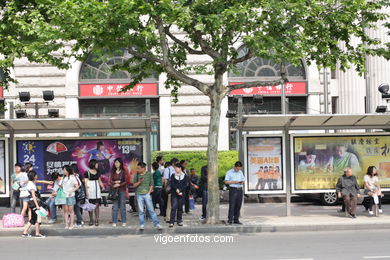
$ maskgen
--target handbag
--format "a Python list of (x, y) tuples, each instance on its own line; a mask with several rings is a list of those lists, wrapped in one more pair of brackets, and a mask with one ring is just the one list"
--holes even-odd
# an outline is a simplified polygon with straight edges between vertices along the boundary
[(65, 205), (66, 203), (66, 198), (65, 193), (64, 193), (62, 188), (60, 187), (57, 192), (57, 194), (55, 198), (55, 205)]
[(164, 190), (166, 194), (170, 194), (171, 192), (170, 180), (171, 176), (171, 172), (170, 168), (168, 168), (169, 174), (169, 176), (168, 181), (166, 185), (164, 185)]
[(77, 180), (79, 184), (79, 188), (77, 189), (75, 193), (75, 197), (76, 201), (80, 201), (83, 202), (85, 200), (86, 196), (84, 187), (83, 183), (79, 182), (79, 181), (78, 177)]
[(111, 188), (108, 195), (108, 200), (114, 201), (118, 199), (119, 197), (119, 188), (115, 188), (113, 189)]
[(20, 187), (20, 185), (16, 182), (14, 182), (12, 186), (12, 189), (15, 191), (19, 191)]

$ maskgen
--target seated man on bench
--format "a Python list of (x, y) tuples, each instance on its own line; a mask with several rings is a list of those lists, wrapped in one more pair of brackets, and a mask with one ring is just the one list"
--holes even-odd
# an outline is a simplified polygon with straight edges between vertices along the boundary
[(360, 196), (359, 189), (359, 187), (357, 183), (356, 176), (353, 175), (352, 170), (351, 168), (345, 168), (344, 173), (339, 179), (336, 186), (336, 192), (339, 198), (343, 198), (343, 199), (345, 206), (346, 213), (348, 213), (350, 217), (355, 218), (356, 218), (356, 212), (357, 200)]

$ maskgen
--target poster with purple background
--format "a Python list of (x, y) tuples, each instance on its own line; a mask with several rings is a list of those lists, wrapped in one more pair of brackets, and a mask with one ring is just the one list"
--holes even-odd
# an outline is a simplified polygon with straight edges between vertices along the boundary
[[(18, 162), (24, 164), (28, 162), (32, 163), (38, 175), (39, 180), (50, 180), (52, 172), (57, 172), (62, 173), (62, 167), (65, 165), (77, 164), (80, 173), (83, 174), (89, 169), (88, 164), (91, 159), (96, 159), (99, 163), (99, 170), (102, 174), (102, 182), (107, 186), (109, 176), (114, 160), (119, 157), (123, 160), (125, 168), (130, 172), (134, 172), (138, 162), (143, 161), (143, 138), (117, 138), (113, 139), (109, 138), (99, 139), (54, 139), (48, 140), (44, 139), (28, 140), (16, 140)], [(47, 190), (43, 184), (39, 186), (40, 191), (44, 192)]]

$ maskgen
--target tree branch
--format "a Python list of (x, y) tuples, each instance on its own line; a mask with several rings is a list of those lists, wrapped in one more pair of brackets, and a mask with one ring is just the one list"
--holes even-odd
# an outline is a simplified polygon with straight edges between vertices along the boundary
[(196, 30), (195, 33), (196, 40), (198, 41), (201, 48), (204, 53), (208, 55), (214, 59), (218, 59), (221, 58), (221, 54), (220, 53), (216, 51), (212, 48), (210, 46), (202, 37), (202, 35), (200, 31)]
[(253, 53), (250, 48), (249, 50), (248, 48), (248, 51), (246, 55), (240, 57), (235, 59), (231, 59), (229, 62), (229, 64), (234, 65), (241, 62), (245, 61), (253, 57)]
[(188, 42), (183, 41), (174, 36), (171, 32), (170, 32), (168, 27), (164, 27), (166, 35), (167, 35), (175, 42), (181, 46), (188, 51), (189, 54), (201, 55), (206, 54), (205, 52), (200, 50), (196, 50), (190, 47)]
[(138, 58), (147, 60), (153, 62), (161, 64), (163, 64), (163, 60), (156, 58), (153, 54), (147, 53), (141, 53), (137, 51), (130, 48), (127, 48), (127, 51), (132, 55)]
[(163, 57), (162, 64), (168, 73), (174, 77), (178, 80), (182, 81), (184, 83), (195, 87), (200, 91), (206, 95), (208, 95), (210, 91), (210, 90), (207, 85), (195, 79), (190, 77), (174, 68), (169, 58), (169, 47), (166, 33), (164, 27), (163, 22), (159, 17), (155, 17), (156, 24), (159, 32), (160, 38), (160, 43), (162, 51)]
[(287, 82), (289, 82), (288, 81), (282, 78), (279, 79), (270, 81), (259, 81), (247, 82), (239, 84), (233, 85), (228, 85), (227, 87), (229, 90), (229, 92), (233, 90), (245, 88), (248, 88), (260, 86), (270, 86), (281, 85)]

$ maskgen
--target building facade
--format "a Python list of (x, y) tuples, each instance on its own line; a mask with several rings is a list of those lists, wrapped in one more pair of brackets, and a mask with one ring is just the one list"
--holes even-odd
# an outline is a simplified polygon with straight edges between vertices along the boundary
[[(18, 82), (2, 92), (1, 97), (7, 109), (4, 113), (4, 118), (15, 118), (15, 110), (24, 108), (29, 116), (35, 116), (35, 107), (26, 107), (19, 99), (19, 92), (29, 91), (31, 95), (31, 101), (42, 101), (42, 90), (54, 90), (55, 99), (47, 107), (42, 105), (39, 111), (40, 116), (46, 116), (48, 108), (58, 109), (60, 117), (69, 118), (134, 116), (145, 114), (145, 100), (150, 99), (153, 120), (152, 150), (206, 150), (207, 146), (210, 102), (207, 97), (191, 86), (183, 85), (179, 91), (179, 101), (173, 104), (170, 92), (164, 86), (166, 75), (152, 75), (128, 93), (117, 92), (132, 78), (127, 72), (110, 72), (110, 67), (126, 59), (130, 55), (125, 52), (102, 63), (91, 57), (83, 63), (75, 61), (69, 70), (60, 70), (50, 65), (30, 63), (25, 59), (21, 59), (16, 62), (13, 73)], [(325, 112), (324, 82), (328, 81), (328, 113), (358, 113), (375, 112), (375, 108), (383, 102), (377, 88), (382, 83), (390, 83), (390, 62), (381, 58), (369, 57), (367, 64), (369, 73), (361, 76), (353, 69), (344, 72), (338, 70), (326, 73), (327, 80), (324, 80), (324, 71), (318, 69), (316, 65), (307, 66), (304, 62), (298, 68), (287, 63), (287, 72), (290, 83), (286, 84), (287, 106), (288, 113), (298, 113), (317, 114)], [(235, 121), (225, 117), (228, 110), (234, 109), (236, 105), (234, 95), (244, 95), (244, 108), (247, 113), (281, 113), (281, 86), (266, 87), (237, 90), (223, 100), (219, 133), (219, 150), (235, 149)], [(253, 58), (239, 65), (237, 71), (226, 73), (225, 84), (231, 84), (261, 79), (266, 80), (278, 78), (278, 65), (269, 60)], [(369, 33), (385, 42), (390, 41), (383, 26)], [(188, 61), (192, 64), (202, 64), (208, 61), (204, 56), (188, 55)], [(207, 83), (213, 83), (213, 75), (190, 75)], [(125, 136), (137, 134), (129, 132), (114, 132), (107, 135)], [(239, 52), (245, 52), (245, 47), (238, 45)], [(366, 107), (366, 95), (369, 99), (369, 107)], [(259, 95), (263, 95), (262, 100), (258, 102)]]

